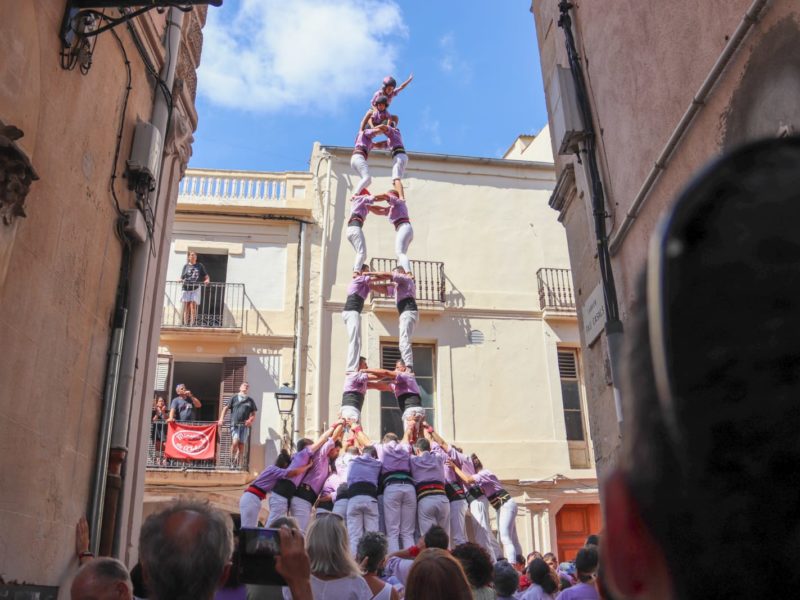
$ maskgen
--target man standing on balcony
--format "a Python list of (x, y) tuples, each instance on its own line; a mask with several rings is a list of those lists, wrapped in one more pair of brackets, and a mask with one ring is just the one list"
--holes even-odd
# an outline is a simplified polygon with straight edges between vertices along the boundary
[(184, 326), (196, 325), (197, 312), (197, 308), (201, 301), (201, 293), (202, 289), (200, 284), (206, 284), (210, 282), (210, 278), (205, 268), (202, 264), (197, 262), (197, 254), (192, 251), (188, 251), (188, 262), (184, 266), (181, 275), (182, 291), (181, 300), (184, 304), (183, 319)]
[(186, 388), (184, 384), (178, 384), (176, 387), (177, 396), (172, 399), (170, 406), (168, 421), (171, 422), (177, 421), (181, 422), (194, 420), (194, 411), (202, 406), (200, 400), (193, 396), (191, 392)]
[(257, 406), (255, 402), (247, 393), (249, 389), (249, 383), (245, 381), (240, 385), (239, 392), (226, 401), (223, 406), (218, 422), (219, 427), (223, 427), (225, 414), (230, 410), (231, 414), (230, 422), (231, 432), (231, 467), (239, 467), (245, 448), (249, 441), (250, 428), (255, 419), (257, 411)]

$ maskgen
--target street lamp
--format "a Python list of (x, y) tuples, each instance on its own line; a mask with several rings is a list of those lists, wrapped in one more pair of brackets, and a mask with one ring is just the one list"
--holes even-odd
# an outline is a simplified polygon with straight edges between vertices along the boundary
[(282, 419), (283, 433), (283, 442), (282, 447), (291, 452), (291, 438), (290, 434), (289, 421), (293, 416), (295, 402), (297, 397), (297, 392), (287, 383), (285, 383), (274, 393), (279, 413)]

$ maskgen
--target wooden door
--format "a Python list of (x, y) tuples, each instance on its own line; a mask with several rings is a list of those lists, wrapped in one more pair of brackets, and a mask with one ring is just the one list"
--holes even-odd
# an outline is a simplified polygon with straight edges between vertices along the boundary
[(579, 549), (583, 547), (587, 536), (591, 534), (598, 534), (602, 527), (600, 508), (600, 504), (568, 504), (563, 506), (556, 516), (558, 560), (561, 562), (574, 560)]

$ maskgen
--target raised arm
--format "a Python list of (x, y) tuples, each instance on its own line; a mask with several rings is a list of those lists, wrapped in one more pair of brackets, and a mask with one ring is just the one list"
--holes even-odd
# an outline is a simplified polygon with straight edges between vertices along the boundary
[(194, 408), (201, 408), (202, 405), (199, 399), (189, 392), (189, 396), (191, 399)]
[(475, 484), (475, 478), (467, 474), (458, 467), (454, 461), (449, 459), (445, 462), (447, 466), (452, 468), (461, 480), (468, 484)]
[(339, 420), (335, 423), (325, 431), (319, 437), (310, 448), (310, 452), (313, 454), (317, 452), (332, 435), (337, 427), (341, 426), (341, 422)]
[(395, 89), (395, 93), (399, 93), (400, 92), (407, 87), (409, 83), (413, 80), (413, 73), (411, 73), (407, 79), (403, 82)]
[(424, 422), (423, 423), (425, 437), (431, 439), (437, 443), (446, 452), (448, 452), (450, 447), (447, 443), (433, 428), (433, 427)]

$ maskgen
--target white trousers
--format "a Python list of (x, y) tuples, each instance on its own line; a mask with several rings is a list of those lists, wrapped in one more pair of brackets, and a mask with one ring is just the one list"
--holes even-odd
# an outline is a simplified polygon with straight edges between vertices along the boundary
[(393, 181), (395, 180), (402, 179), (404, 176), (406, 168), (408, 161), (408, 155), (405, 153), (399, 153), (394, 156), (393, 162), (392, 173), (392, 177)]
[(312, 504), (306, 500), (298, 497), (292, 497), (290, 505), (290, 509), (291, 515), (297, 522), (300, 530), (305, 533), (310, 520), (312, 508)]
[(450, 501), (450, 549), (454, 548), (459, 545), (468, 541), (465, 528), (465, 517), (468, 510), (468, 505), (465, 499)]
[(361, 178), (358, 183), (354, 192), (354, 196), (360, 194), (362, 190), (370, 185), (372, 180), (368, 168), (367, 160), (363, 155), (357, 154), (353, 154), (350, 162), (351, 166), (358, 174)]
[(416, 492), (413, 484), (403, 483), (399, 483), (385, 486), (383, 497), (386, 533), (388, 539), (389, 553), (410, 547), (415, 543), (414, 533), (417, 510)]
[(437, 525), (443, 528), (450, 537), (450, 503), (445, 495), (434, 495), (424, 497), (418, 501), (417, 508), (417, 514), (420, 534), (424, 536), (431, 526)]
[(504, 556), (508, 561), (513, 561), (516, 556), (523, 554), (516, 529), (516, 518), (518, 509), (514, 500), (512, 499), (503, 504), (498, 512), (498, 528), (504, 552)]
[[(490, 517), (490, 505), (486, 497), (482, 496), (480, 499), (469, 503), (469, 508), (471, 513), (477, 522), (482, 532), (476, 536), (476, 543), (485, 547), (494, 561), (502, 555), (502, 550), (491, 530)], [(482, 538), (482, 541), (477, 538)]]
[(240, 511), (241, 527), (246, 528), (254, 528), (258, 527), (258, 518), (261, 506), (261, 499), (251, 492), (245, 491), (242, 495), (239, 503)]
[(379, 524), (379, 531), (386, 534), (384, 507), (383, 495), (378, 494), (377, 498), (378, 502)]
[(348, 501), (348, 499), (338, 499), (334, 502), (333, 513), (339, 515), (342, 519), (346, 521)]
[(356, 408), (352, 406), (346, 405), (347, 406), (342, 406), (339, 413), (339, 417), (347, 420), (351, 420), (357, 423), (360, 421), (360, 411)]
[(360, 272), (362, 265), (366, 262), (367, 254), (366, 240), (362, 227), (352, 225), (347, 227), (346, 232), (347, 239), (353, 247), (355, 252), (353, 272)]
[(413, 228), (411, 223), (403, 223), (396, 229), (395, 244), (395, 249), (398, 260), (398, 264), (409, 274), (411, 271), (410, 261), (407, 255), (407, 251), (414, 236)]
[(287, 516), (289, 507), (289, 502), (286, 498), (275, 493), (271, 493), (268, 500), (269, 514), (267, 525), (269, 528), (273, 522), (279, 518)]
[(405, 311), (399, 314), (399, 348), (402, 360), (409, 368), (413, 368), (412, 338), (414, 330), (418, 321), (419, 315), (418, 311)]
[(359, 365), (359, 359), (361, 351), (361, 314), (357, 311), (352, 310), (342, 311), (342, 316), (347, 332), (348, 346), (345, 372), (353, 372), (358, 371)]
[(358, 544), (364, 532), (379, 531), (379, 523), (378, 504), (377, 499), (366, 495), (358, 495), (348, 500), (346, 521), (352, 556), (356, 557)]

